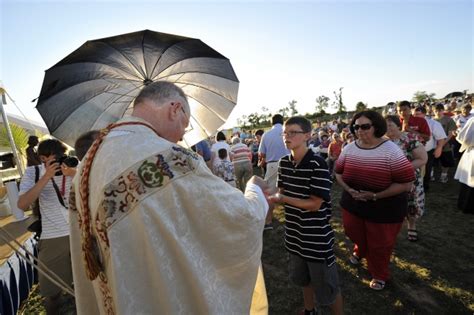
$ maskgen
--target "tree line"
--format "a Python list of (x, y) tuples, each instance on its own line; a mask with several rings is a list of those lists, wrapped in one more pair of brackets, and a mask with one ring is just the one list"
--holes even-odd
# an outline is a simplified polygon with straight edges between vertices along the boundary
[[(360, 101), (355, 105), (355, 111), (349, 111), (348, 112), (343, 100), (343, 87), (340, 87), (337, 91), (333, 91), (334, 97), (331, 103), (331, 98), (325, 95), (320, 95), (315, 99), (314, 112), (304, 114), (303, 116), (311, 120), (317, 119), (321, 121), (328, 121), (336, 118), (337, 117), (343, 117), (355, 112), (360, 112), (369, 109), (368, 103)], [(263, 106), (260, 111), (244, 115), (237, 119), (237, 125), (242, 128), (249, 128), (254, 129), (260, 127), (270, 127), (272, 115), (277, 113), (271, 113), (267, 107)], [(294, 100), (289, 101), (287, 106), (281, 108), (276, 112), (285, 117), (291, 117), (299, 114), (296, 108), (297, 101), (293, 99)], [(412, 98), (411, 102), (421, 103), (426, 100), (435, 101), (435, 93), (429, 93), (425, 91), (416, 91)], [(379, 111), (385, 107), (385, 106), (374, 107), (369, 108), (373, 110), (377, 110)], [(330, 114), (326, 111), (331, 108), (336, 110), (335, 114)]]

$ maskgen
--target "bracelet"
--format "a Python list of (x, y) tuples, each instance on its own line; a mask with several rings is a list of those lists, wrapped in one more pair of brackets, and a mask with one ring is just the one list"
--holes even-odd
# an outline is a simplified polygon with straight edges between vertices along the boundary
[(377, 200), (377, 194), (375, 193), (373, 193), (373, 197), (372, 200), (375, 201)]

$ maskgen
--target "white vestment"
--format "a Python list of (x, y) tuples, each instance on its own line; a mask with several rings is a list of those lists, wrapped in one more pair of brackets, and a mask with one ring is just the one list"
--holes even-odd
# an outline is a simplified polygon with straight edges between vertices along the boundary
[[(268, 308), (265, 288), (260, 266), (263, 227), (268, 206), (260, 187), (249, 184), (244, 195), (212, 174), (200, 156), (160, 137), (146, 126), (126, 125), (113, 129), (105, 139), (95, 157), (91, 168), (89, 186), (90, 196), (89, 201), (94, 235), (100, 240), (102, 227), (108, 239), (108, 247), (100, 242), (99, 250), (115, 314), (266, 314)], [(80, 165), (74, 182), (77, 211), (71, 212), (71, 250), (77, 310), (79, 314), (105, 314), (103, 294), (98, 278), (92, 281), (87, 279), (81, 251), (81, 233), (78, 222), (81, 217), (82, 205), (80, 195), (80, 183), (84, 164)], [(120, 121), (142, 121), (136, 118), (128, 117)]]
[(462, 183), (474, 189), (474, 117), (469, 119), (457, 136), (457, 140), (461, 145), (460, 152), (464, 152), (459, 162), (454, 178), (458, 180)]

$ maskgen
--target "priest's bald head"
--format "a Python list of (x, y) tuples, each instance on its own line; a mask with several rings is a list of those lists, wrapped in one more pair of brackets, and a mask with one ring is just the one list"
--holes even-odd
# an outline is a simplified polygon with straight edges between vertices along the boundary
[(139, 94), (135, 100), (132, 115), (148, 122), (156, 131), (160, 136), (170, 141), (175, 143), (181, 140), (189, 123), (190, 115), (190, 108), (185, 95), (181, 88), (172, 83), (163, 81), (148, 84)]

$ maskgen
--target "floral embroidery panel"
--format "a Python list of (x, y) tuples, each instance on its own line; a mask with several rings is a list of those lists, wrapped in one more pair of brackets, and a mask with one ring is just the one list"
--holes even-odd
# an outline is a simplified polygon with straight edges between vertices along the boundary
[(162, 153), (147, 158), (137, 163), (125, 171), (118, 177), (106, 186), (104, 190), (104, 198), (102, 202), (102, 208), (97, 212), (96, 223), (97, 231), (102, 241), (107, 242), (106, 230), (132, 210), (137, 204), (141, 200), (165, 186), (173, 180), (194, 170), (199, 159), (196, 153), (178, 146), (174, 146)]

